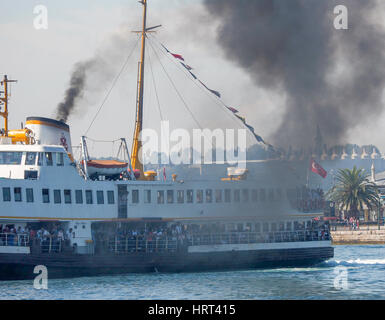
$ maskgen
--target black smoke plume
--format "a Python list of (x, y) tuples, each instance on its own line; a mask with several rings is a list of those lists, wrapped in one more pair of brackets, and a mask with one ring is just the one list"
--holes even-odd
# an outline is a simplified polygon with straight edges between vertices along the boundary
[(70, 79), (70, 83), (68, 88), (65, 92), (64, 100), (57, 106), (56, 115), (56, 119), (65, 122), (67, 122), (69, 116), (75, 108), (77, 102), (83, 95), (86, 83), (87, 71), (95, 64), (95, 60), (88, 60), (88, 61), (76, 63), (73, 69)]
[[(383, 111), (382, 97), (385, 80), (385, 31), (371, 16), (377, 5), (376, 0), (204, 0), (204, 4), (210, 15), (218, 21), (217, 41), (224, 50), (226, 56), (244, 69), (259, 87), (281, 93), (285, 98), (285, 108), (282, 119), (275, 114), (271, 114), (270, 122), (280, 121), (277, 129), (271, 138), (273, 143), (279, 146), (312, 146), (318, 123), (322, 131), (323, 136), (328, 143), (342, 143), (346, 137), (347, 131), (376, 117)], [(345, 5), (348, 10), (348, 30), (335, 30), (334, 25), (334, 8), (338, 5)], [(255, 113), (261, 107), (256, 102)]]

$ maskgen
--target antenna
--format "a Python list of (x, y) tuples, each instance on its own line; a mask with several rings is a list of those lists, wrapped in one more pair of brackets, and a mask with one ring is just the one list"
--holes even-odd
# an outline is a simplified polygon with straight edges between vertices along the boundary
[(4, 77), (0, 84), (4, 89), (4, 91), (0, 91), (0, 92), (3, 96), (4, 97), (0, 97), (0, 106), (4, 105), (4, 111), (0, 113), (0, 117), (1, 115), (4, 119), (5, 126), (3, 136), (7, 137), (8, 135), (8, 99), (9, 95), (8, 90), (8, 83), (17, 82), (17, 80), (9, 80), (6, 74)]

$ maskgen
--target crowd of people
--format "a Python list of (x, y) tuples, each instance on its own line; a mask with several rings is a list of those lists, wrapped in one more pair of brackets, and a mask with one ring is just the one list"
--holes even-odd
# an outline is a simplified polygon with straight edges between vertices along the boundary
[(12, 225), (4, 225), (0, 224), (0, 245), (15, 246), (30, 246), (34, 244), (39, 244), (41, 247), (43, 252), (47, 251), (59, 251), (63, 242), (69, 239), (73, 229), (70, 229), (66, 232), (61, 228), (55, 225), (50, 228), (44, 227), (39, 228), (25, 227), (20, 226), (16, 227)]
[[(232, 229), (226, 228), (224, 224), (188, 224), (176, 223), (172, 224), (160, 223), (151, 223), (138, 225), (124, 224), (118, 227), (114, 224), (102, 224), (101, 228), (94, 230), (92, 236), (95, 242), (95, 250), (120, 251), (144, 251), (148, 252), (167, 250), (167, 251), (184, 250), (188, 246), (194, 245), (217, 244), (250, 243), (263, 243), (296, 241), (329, 240), (328, 226), (313, 220), (313, 223), (294, 223), (293, 229), (286, 229), (284, 224), (276, 224), (274, 228), (266, 229), (260, 223), (258, 230), (250, 224), (245, 226), (234, 224)], [(42, 252), (61, 252), (64, 245), (69, 245), (69, 240), (72, 236), (72, 229), (65, 230), (58, 225), (53, 225), (39, 228), (6, 226), (0, 225), (0, 245), (31, 246), (36, 245), (40, 246)]]
[(105, 250), (121, 252), (126, 251), (130, 252), (139, 251), (164, 251), (183, 250), (188, 246), (194, 245), (215, 244), (248, 243), (260, 243), (283, 242), (301, 241), (324, 240), (330, 240), (330, 233), (326, 224), (314, 223), (308, 226), (300, 225), (296, 226), (294, 231), (261, 231), (257, 232), (247, 227), (242, 230), (225, 230), (225, 225), (210, 224), (212, 225), (200, 225), (176, 223), (168, 226), (164, 225), (152, 225), (144, 227), (132, 228), (122, 228), (107, 230), (101, 230), (95, 234), (97, 246)]

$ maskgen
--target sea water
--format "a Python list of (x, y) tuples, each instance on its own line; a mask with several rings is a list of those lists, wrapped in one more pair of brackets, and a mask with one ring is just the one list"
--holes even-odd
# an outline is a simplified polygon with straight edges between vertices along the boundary
[(6, 281), (0, 282), (0, 299), (172, 299), (319, 299), (385, 299), (385, 245), (380, 245), (335, 246), (335, 257), (314, 267), (300, 268), (285, 268), (237, 271), (169, 274), (165, 273), (139, 274), (128, 274), (116, 276), (87, 277), (67, 279), (48, 279), (48, 288), (38, 290), (34, 288), (32, 280), (20, 281)]

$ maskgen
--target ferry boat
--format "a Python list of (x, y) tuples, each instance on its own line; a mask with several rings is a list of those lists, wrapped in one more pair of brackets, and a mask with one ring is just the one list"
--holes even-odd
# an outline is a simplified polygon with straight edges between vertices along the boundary
[(86, 138), (82, 137), (82, 158), (74, 159), (71, 141), (70, 126), (62, 121), (40, 117), (27, 117), (24, 129), (8, 130), (8, 84), (13, 81), (5, 76), (1, 83), (3, 90), (1, 115), (5, 123), (0, 142), (0, 279), (29, 279), (35, 277), (35, 267), (41, 265), (47, 268), (49, 278), (55, 278), (138, 272), (186, 272), (292, 266), (311, 266), (333, 257), (333, 249), (323, 212), (324, 202), (321, 190), (311, 190), (296, 183), (283, 160), (261, 160), (256, 163), (260, 170), (257, 179), (249, 179), (248, 169), (235, 169), (230, 166), (222, 179), (208, 180), (203, 177), (188, 180), (174, 174), (171, 179), (160, 179), (155, 171), (145, 171), (140, 161), (141, 142), (138, 136), (142, 130), (146, 33), (151, 29), (146, 27), (147, 0), (142, 0), (143, 12), (142, 45), (139, 73), (136, 121), (133, 145), (130, 154), (125, 139), (120, 139), (128, 161), (89, 159)]

